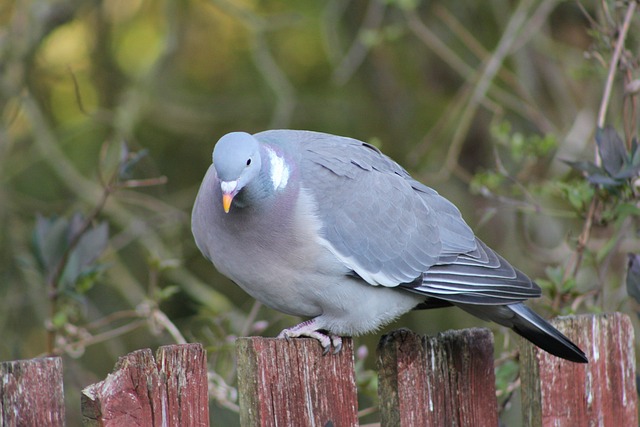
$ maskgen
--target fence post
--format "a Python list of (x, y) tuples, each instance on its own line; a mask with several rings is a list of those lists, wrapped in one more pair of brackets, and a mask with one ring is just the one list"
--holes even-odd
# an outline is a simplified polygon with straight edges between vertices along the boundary
[(8, 426), (65, 426), (65, 412), (63, 387), (62, 360), (58, 357), (4, 362), (0, 363), (0, 427)]
[(619, 313), (597, 315), (583, 315), (554, 319), (553, 324), (586, 352), (589, 364), (575, 364), (550, 355), (525, 341), (521, 341), (521, 366), (523, 421), (524, 426), (568, 426), (589, 425), (638, 426), (634, 334), (629, 316)]
[(207, 395), (208, 387), (206, 353), (200, 344), (186, 344), (159, 347), (155, 361), (150, 349), (139, 350), (120, 358), (112, 373), (103, 381), (86, 387), (82, 392), (82, 407), (83, 421), (84, 425), (111, 427), (130, 425), (149, 426), (209, 426), (208, 399)]
[(287, 425), (304, 426), (308, 425), (325, 426), (358, 426), (357, 395), (354, 369), (353, 346), (351, 339), (343, 339), (343, 347), (340, 353), (323, 355), (317, 340), (305, 338), (298, 338), (289, 340), (257, 337), (238, 338), (236, 344), (238, 367), (238, 386), (240, 409), (240, 422), (242, 426), (264, 426)]
[(498, 426), (495, 386), (493, 336), (488, 329), (474, 328), (441, 333), (434, 337), (422, 337), (409, 330), (402, 329), (383, 336), (378, 347), (379, 393), (381, 417), (381, 426), (428, 426), (467, 425)]

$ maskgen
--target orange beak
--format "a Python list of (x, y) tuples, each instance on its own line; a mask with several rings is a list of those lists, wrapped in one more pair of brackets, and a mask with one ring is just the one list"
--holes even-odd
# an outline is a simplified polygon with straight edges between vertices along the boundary
[(223, 193), (222, 200), (223, 208), (226, 214), (227, 212), (228, 214), (233, 199), (233, 195), (228, 193)]
[(222, 181), (220, 184), (222, 195), (222, 203), (225, 213), (229, 213), (232, 201), (238, 191), (238, 181)]

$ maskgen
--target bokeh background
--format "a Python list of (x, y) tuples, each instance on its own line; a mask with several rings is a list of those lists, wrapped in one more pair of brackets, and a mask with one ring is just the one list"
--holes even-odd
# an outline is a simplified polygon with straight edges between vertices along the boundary
[[(190, 210), (217, 138), (232, 130), (252, 132), (275, 128), (308, 129), (353, 137), (375, 144), (426, 183), (453, 201), (479, 236), (544, 287), (544, 297), (532, 304), (546, 316), (579, 312), (624, 311), (635, 317), (636, 304), (625, 288), (627, 253), (640, 253), (637, 173), (616, 187), (597, 188), (562, 160), (596, 162), (595, 135), (599, 114), (606, 105), (605, 123), (615, 128), (628, 148), (637, 130), (638, 52), (640, 17), (632, 12), (619, 66), (608, 71), (629, 7), (626, 2), (534, 0), (440, 1), (400, 0), (3, 0), (0, 9), (0, 361), (54, 353), (64, 356), (69, 425), (79, 425), (79, 389), (104, 378), (119, 357), (136, 349), (186, 341), (201, 341), (209, 350), (213, 416), (219, 425), (237, 425), (233, 338), (249, 334), (274, 335), (297, 320), (260, 306), (216, 271), (197, 251), (190, 233)], [(495, 333), (499, 397), (507, 424), (517, 421), (517, 348), (513, 334), (452, 309), (411, 313), (386, 329), (406, 326), (425, 334), (469, 326), (490, 326)], [(357, 338), (361, 409), (375, 407), (375, 346), (381, 334)], [(610, 99), (603, 96), (607, 76), (614, 77)], [(362, 421), (376, 422), (375, 408)]]

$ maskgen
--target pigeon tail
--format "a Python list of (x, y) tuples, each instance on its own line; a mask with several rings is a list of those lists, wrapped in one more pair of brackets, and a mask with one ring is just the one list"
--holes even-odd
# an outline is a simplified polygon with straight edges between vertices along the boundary
[(512, 304), (507, 306), (516, 315), (510, 328), (526, 339), (549, 353), (561, 358), (578, 363), (588, 363), (588, 360), (584, 352), (572, 342), (568, 338), (540, 316), (523, 304)]
[(578, 363), (589, 363), (584, 352), (564, 335), (544, 319), (522, 303), (517, 303), (502, 305), (486, 305), (453, 303), (458, 307), (479, 318), (497, 323), (511, 329), (521, 336), (549, 353), (561, 358)]

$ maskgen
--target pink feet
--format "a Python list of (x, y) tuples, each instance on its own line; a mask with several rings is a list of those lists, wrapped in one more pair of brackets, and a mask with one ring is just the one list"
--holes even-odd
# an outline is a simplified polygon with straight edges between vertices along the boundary
[(339, 353), (342, 347), (342, 338), (337, 335), (327, 334), (318, 330), (315, 323), (315, 319), (311, 319), (295, 326), (283, 330), (278, 336), (278, 338), (282, 338), (289, 339), (299, 337), (310, 337), (318, 340), (323, 349), (323, 354), (327, 354), (333, 345), (334, 349), (333, 354)]

